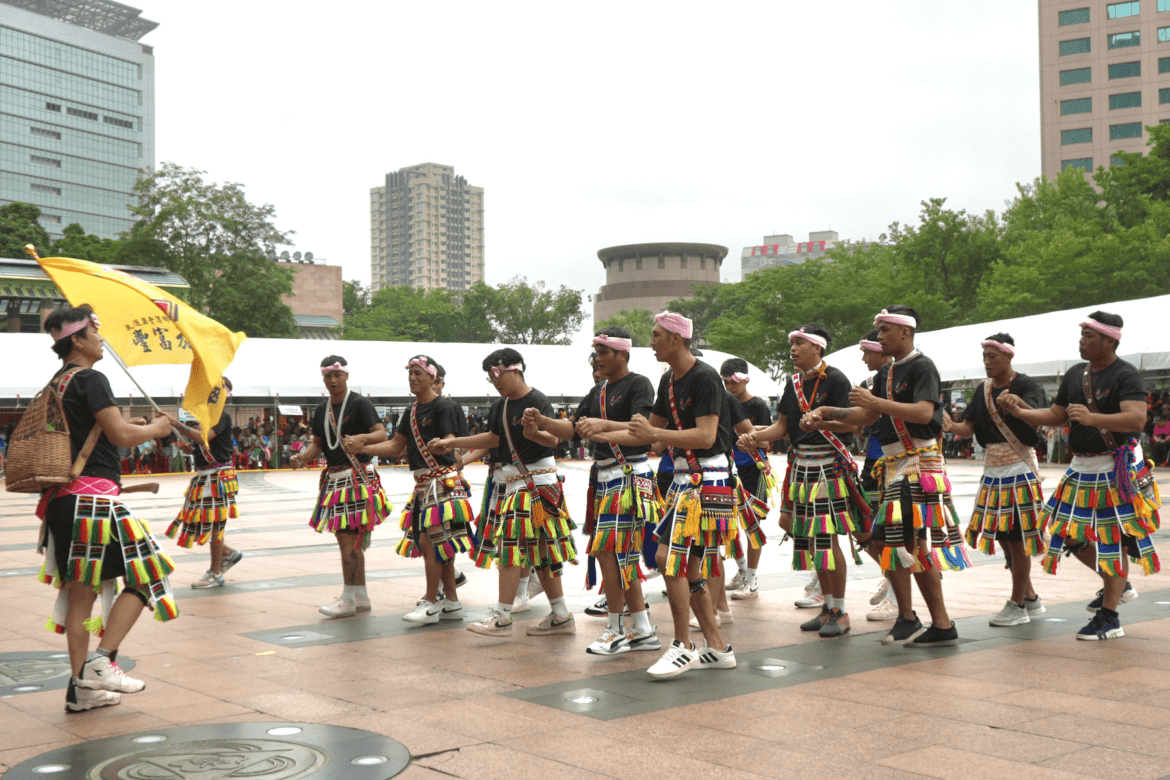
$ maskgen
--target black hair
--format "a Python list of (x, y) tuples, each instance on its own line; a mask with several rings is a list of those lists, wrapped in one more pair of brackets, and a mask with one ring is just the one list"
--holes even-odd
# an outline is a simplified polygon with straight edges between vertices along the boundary
[(1088, 315), (1089, 318), (1105, 325), (1118, 328), (1124, 327), (1124, 323), (1123, 318), (1119, 315), (1101, 311), (1097, 311)]
[(610, 326), (596, 331), (594, 335), (596, 336), (605, 335), (617, 338), (632, 339), (630, 331), (624, 327), (618, 326)]
[(887, 307), (887, 312), (891, 314), (899, 314), (912, 317), (916, 323), (915, 330), (921, 329), (922, 324), (922, 320), (920, 315), (913, 309), (904, 305), (896, 304)]
[(330, 355), (322, 360), (320, 365), (322, 368), (333, 365), (334, 363), (338, 363), (342, 366), (347, 367), (347, 362), (345, 358), (337, 355)]
[(863, 340), (870, 341), (878, 341), (879, 331), (877, 328), (873, 328), (864, 335)]
[(1003, 332), (990, 335), (984, 340), (990, 340), (1015, 346), (1014, 338), (1010, 334)]
[(748, 365), (745, 359), (739, 358), (729, 358), (722, 363), (720, 369), (720, 375), (723, 377), (729, 377), (736, 373), (748, 374)]
[[(815, 323), (807, 323), (800, 326), (796, 329), (812, 335), (819, 336), (826, 340), (826, 345), (831, 344), (832, 338), (827, 329)], [(826, 353), (826, 348), (821, 348), (822, 356)]]
[(438, 379), (445, 379), (446, 373), (445, 369), (442, 365), (435, 362), (433, 364), (436, 369)]
[(522, 356), (517, 350), (510, 348), (503, 348), (494, 351), (487, 356), (482, 362), (481, 366), (483, 371), (488, 372), (492, 368), (497, 366), (512, 365), (518, 364), (521, 366), (520, 373), (522, 378), (526, 367)]
[(229, 391), (233, 390), (233, 386), (230, 380), (227, 376), (223, 376), (222, 381), (227, 390)]
[(419, 354), (409, 358), (407, 364), (409, 368), (411, 361), (418, 360), (422, 360), (427, 365), (435, 369), (435, 379), (446, 374), (445, 373), (440, 365), (429, 356), (424, 354)]
[(595, 361), (597, 355), (596, 351), (590, 351), (588, 358), (588, 362), (592, 365)]
[[(53, 330), (58, 330), (69, 324), (87, 320), (93, 316), (93, 309), (88, 303), (75, 307), (66, 304), (53, 310), (44, 321), (43, 330), (51, 335)], [(74, 350), (72, 335), (85, 335), (85, 331), (79, 331), (69, 336), (56, 340), (52, 346), (52, 350), (64, 361)]]

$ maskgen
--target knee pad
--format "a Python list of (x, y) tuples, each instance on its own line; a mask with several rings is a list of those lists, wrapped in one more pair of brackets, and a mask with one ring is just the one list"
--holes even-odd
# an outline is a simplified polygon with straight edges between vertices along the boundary
[(702, 593), (706, 586), (706, 578), (701, 578), (693, 582), (689, 582), (691, 594)]
[(1088, 548), (1090, 542), (1080, 542), (1078, 543), (1069, 545), (1065, 547), (1064, 551), (1066, 555), (1077, 555), (1084, 550)]

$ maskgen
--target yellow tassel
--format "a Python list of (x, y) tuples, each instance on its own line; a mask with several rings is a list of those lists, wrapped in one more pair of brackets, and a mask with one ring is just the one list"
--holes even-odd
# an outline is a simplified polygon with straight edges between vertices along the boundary
[(679, 499), (679, 511), (684, 512), (684, 536), (689, 537), (696, 537), (701, 531), (702, 506), (697, 490), (689, 490)]

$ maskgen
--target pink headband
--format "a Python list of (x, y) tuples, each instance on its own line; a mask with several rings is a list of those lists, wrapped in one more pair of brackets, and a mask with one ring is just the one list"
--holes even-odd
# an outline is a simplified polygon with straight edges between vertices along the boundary
[(803, 328), (802, 329), (790, 332), (787, 337), (790, 343), (797, 339), (803, 339), (815, 345), (821, 347), (823, 351), (827, 346), (827, 341), (824, 337), (814, 334), (805, 332)]
[(505, 371), (513, 370), (522, 372), (525, 367), (521, 364), (515, 364), (508, 366), (494, 366), (490, 369), (490, 373), (497, 378)]
[(738, 372), (736, 372), (728, 376), (724, 376), (723, 379), (732, 381), (737, 382), (745, 382), (750, 381), (750, 377), (748, 375)]
[(54, 330), (54, 341), (68, 337), (85, 329), (92, 322), (95, 328), (100, 328), (100, 322), (96, 314), (91, 314), (89, 318), (66, 324), (62, 328)]
[(595, 337), (592, 342), (595, 345), (600, 345), (605, 346), (615, 351), (631, 352), (633, 344), (631, 339), (610, 336), (606, 334), (602, 334)]
[(1081, 327), (1087, 327), (1116, 340), (1121, 341), (1121, 329), (1101, 323), (1091, 319), (1079, 323)]
[(916, 329), (917, 325), (916, 320), (911, 316), (895, 313), (891, 313), (884, 309), (875, 317), (873, 325), (876, 326), (883, 321)]
[(337, 371), (347, 374), (349, 373), (348, 368), (338, 362), (336, 362), (331, 365), (321, 367), (321, 371), (322, 375)]
[(1001, 351), (1010, 356), (1015, 356), (1015, 349), (1010, 344), (990, 339), (981, 341), (981, 346), (986, 347), (993, 347)]
[(859, 343), (863, 349), (876, 352), (881, 352), (884, 351), (880, 342), (863, 339)]
[(409, 361), (405, 368), (408, 370), (413, 366), (417, 366), (429, 374), (433, 378), (437, 378), (437, 368), (428, 364), (426, 357), (419, 357)]
[(693, 332), (693, 321), (679, 314), (668, 311), (665, 311), (656, 315), (654, 320), (666, 330), (677, 334), (686, 339), (691, 339)]

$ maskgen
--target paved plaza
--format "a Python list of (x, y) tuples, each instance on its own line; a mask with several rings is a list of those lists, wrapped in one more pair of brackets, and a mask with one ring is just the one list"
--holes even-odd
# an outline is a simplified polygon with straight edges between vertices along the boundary
[[(480, 637), (453, 625), (417, 626), (400, 620), (424, 592), (422, 564), (396, 556), (397, 518), (413, 481), (404, 467), (380, 469), (395, 512), (366, 553), (372, 612), (330, 621), (316, 611), (340, 594), (340, 566), (335, 542), (307, 528), (319, 472), (253, 472), (240, 474), (240, 519), (229, 522), (228, 540), (247, 557), (228, 573), (225, 588), (197, 592), (189, 587), (208, 567), (206, 550), (183, 551), (162, 535), (182, 501), (185, 475), (126, 479), (160, 481), (159, 494), (130, 494), (125, 500), (148, 522), (179, 568), (172, 577), (182, 614), (166, 625), (144, 616), (121, 649), (148, 688), (113, 707), (66, 716), (61, 687), (22, 693), (15, 654), (63, 654), (65, 639), (43, 630), (56, 593), (37, 581), (35, 497), (0, 492), (0, 771), (71, 744), (196, 724), (306, 723), (376, 732), (401, 742), (414, 757), (401, 778), (542, 778), (906, 778), (1163, 778), (1170, 770), (1170, 573), (1134, 578), (1141, 597), (1120, 608), (1126, 638), (1104, 642), (1075, 641), (1100, 582), (1088, 569), (1066, 558), (1054, 578), (1034, 566), (1033, 578), (1049, 612), (1025, 626), (991, 629), (986, 619), (1001, 609), (1011, 589), (1002, 559), (970, 551), (973, 569), (944, 576), (946, 600), (964, 641), (956, 647), (927, 650), (880, 645), (891, 624), (864, 620), (879, 572), (873, 562), (850, 569), (851, 636), (826, 641), (797, 629), (813, 612), (792, 607), (808, 576), (791, 570), (791, 543), (780, 546), (775, 510), (766, 526), (771, 540), (761, 565), (759, 600), (733, 602), (734, 623), (723, 628), (740, 662), (734, 671), (693, 671), (672, 680), (653, 681), (644, 672), (660, 653), (591, 656), (584, 651), (606, 624), (581, 612), (598, 594), (584, 590), (585, 565), (568, 568), (565, 593), (576, 616), (577, 635), (528, 638), (523, 629), (548, 613), (546, 598), (516, 617), (515, 635), (509, 640)], [(496, 601), (496, 575), (462, 560), (470, 582), (458, 592), (472, 621)], [(966, 523), (981, 469), (977, 462), (952, 462), (956, 504)], [(580, 523), (589, 464), (561, 461), (570, 508)], [(673, 629), (659, 579), (645, 584), (652, 618), (666, 647)], [(477, 508), (486, 468), (478, 464), (467, 468)], [(1170, 554), (1170, 540), (1166, 531), (1154, 536), (1163, 555)], [(1061, 469), (1044, 467), (1047, 488), (1054, 486)], [(1159, 469), (1160, 482), (1170, 488), (1170, 473)]]

